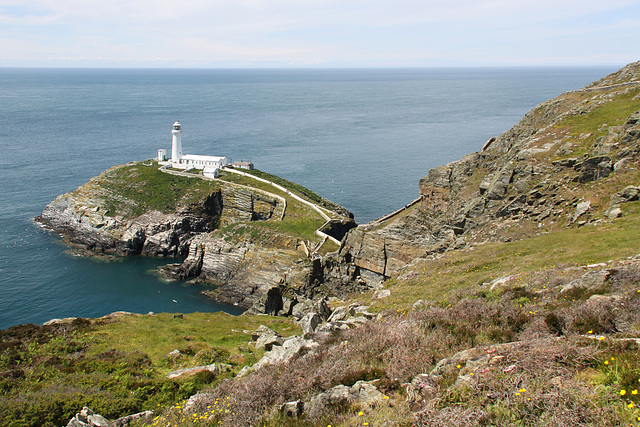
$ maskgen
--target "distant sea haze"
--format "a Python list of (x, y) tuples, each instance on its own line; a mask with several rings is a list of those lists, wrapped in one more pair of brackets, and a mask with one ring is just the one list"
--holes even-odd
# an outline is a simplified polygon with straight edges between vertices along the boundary
[(148, 271), (167, 261), (137, 257), (109, 263), (71, 256), (57, 237), (39, 228), (33, 220), (54, 197), (73, 190), (112, 165), (155, 157), (158, 148), (170, 148), (172, 122), (179, 120), (183, 126), (183, 152), (193, 154), (208, 154), (255, 162), (256, 167), (303, 185), (352, 211), (360, 224), (397, 209), (419, 195), (418, 181), (433, 167), (450, 162), (479, 149), (490, 138), (506, 131), (534, 106), (565, 91), (577, 89), (616, 70), (612, 68), (485, 68), (479, 69), (229, 70), (0, 69), (0, 139), (3, 151), (0, 162), (0, 328), (70, 316), (97, 317), (114, 311), (161, 312), (226, 311), (237, 314), (238, 308), (213, 303), (198, 294), (199, 287), (160, 281)]

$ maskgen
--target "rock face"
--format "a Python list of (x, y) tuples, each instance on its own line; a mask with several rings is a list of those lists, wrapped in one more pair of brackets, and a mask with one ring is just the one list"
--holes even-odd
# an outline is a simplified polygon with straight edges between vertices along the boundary
[[(396, 274), (417, 258), (435, 256), (445, 251), (487, 242), (514, 238), (513, 234), (501, 231), (518, 226), (524, 235), (564, 226), (579, 226), (620, 216), (619, 204), (638, 199), (637, 183), (631, 171), (639, 167), (638, 156), (640, 149), (640, 113), (638, 107), (640, 84), (640, 62), (636, 62), (580, 91), (568, 92), (535, 108), (510, 130), (488, 141), (481, 151), (467, 155), (460, 160), (431, 170), (420, 181), (420, 199), (394, 216), (360, 226), (348, 233), (335, 257), (323, 260), (323, 276), (336, 287), (360, 281), (375, 289), (378, 281)], [(619, 123), (591, 123), (593, 111), (607, 111), (610, 105), (618, 105), (625, 115)], [(598, 203), (601, 196), (592, 184), (607, 180), (614, 175), (616, 179), (611, 208)], [(576, 135), (571, 132), (575, 123), (598, 127), (598, 131)]]
[(72, 192), (60, 196), (48, 205), (36, 220), (64, 236), (71, 244), (94, 253), (112, 253), (118, 255), (185, 256), (194, 237), (212, 231), (218, 227), (239, 222), (268, 220), (282, 210), (281, 202), (277, 199), (246, 188), (238, 188), (222, 183), (210, 184), (211, 190), (187, 204), (178, 205), (175, 211), (167, 213), (152, 209), (135, 216), (113, 214), (108, 206), (114, 199), (124, 206), (136, 205), (136, 201), (128, 198), (126, 193), (113, 190), (113, 176), (131, 166), (125, 165), (112, 168)]
[[(316, 247), (317, 242), (303, 242), (299, 234), (280, 231), (277, 224), (287, 214), (285, 197), (262, 189), (223, 180), (204, 180), (196, 176), (183, 173), (173, 182), (175, 173), (169, 174), (157, 170), (158, 164), (133, 163), (112, 168), (72, 192), (60, 196), (47, 206), (37, 220), (60, 234), (75, 247), (90, 255), (97, 254), (167, 256), (187, 256), (183, 263), (163, 266), (160, 272), (169, 280), (191, 279), (215, 285), (216, 289), (203, 292), (216, 300), (246, 308), (254, 307), (254, 313), (289, 315), (299, 300), (314, 296), (322, 280), (318, 259), (312, 261), (303, 249)], [(335, 209), (345, 216), (340, 220), (328, 221), (324, 230), (333, 236), (340, 236), (355, 225), (351, 214), (339, 206), (324, 200), (319, 203), (325, 208)], [(271, 222), (273, 227), (252, 227), (253, 222)], [(294, 215), (301, 217), (306, 214), (298, 210)], [(154, 192), (162, 193), (164, 198), (155, 197)], [(310, 215), (318, 216), (316, 212), (309, 208)], [(291, 195), (288, 190), (279, 194)], [(156, 205), (166, 209), (162, 213)]]

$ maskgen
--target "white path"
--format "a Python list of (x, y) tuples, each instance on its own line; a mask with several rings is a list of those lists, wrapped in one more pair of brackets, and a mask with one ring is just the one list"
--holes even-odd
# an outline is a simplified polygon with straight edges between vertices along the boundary
[[(323, 239), (328, 239), (340, 246), (341, 241), (321, 231), (332, 218), (325, 212), (329, 212), (339, 218), (343, 218), (340, 214), (321, 207), (293, 193), (287, 189), (275, 183), (248, 173), (243, 172), (233, 169), (224, 169), (225, 172), (230, 172), (244, 176), (266, 183), (283, 192), (289, 196), (308, 206), (314, 210), (325, 219), (325, 223), (315, 231), (316, 235)], [(284, 220), (287, 205), (287, 201), (285, 197), (263, 190), (232, 182), (224, 181), (225, 183), (259, 192), (268, 196), (276, 198), (282, 202), (283, 208), (280, 220)], [(161, 167), (159, 170), (163, 172), (175, 175), (215, 181), (219, 179), (206, 177), (181, 171), (178, 171)]]

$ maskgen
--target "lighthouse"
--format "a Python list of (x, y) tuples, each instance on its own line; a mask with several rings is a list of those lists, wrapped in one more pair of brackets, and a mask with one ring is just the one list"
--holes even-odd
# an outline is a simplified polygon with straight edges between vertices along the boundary
[(180, 158), (182, 155), (181, 132), (181, 125), (178, 120), (173, 124), (171, 134), (172, 132), (172, 139), (171, 162), (173, 163), (178, 163)]

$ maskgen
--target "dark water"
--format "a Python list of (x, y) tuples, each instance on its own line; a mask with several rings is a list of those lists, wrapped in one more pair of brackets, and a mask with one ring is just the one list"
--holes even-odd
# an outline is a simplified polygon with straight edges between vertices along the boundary
[(111, 264), (70, 256), (57, 239), (32, 221), (55, 196), (72, 190), (112, 165), (154, 157), (158, 148), (170, 148), (170, 128), (175, 119), (182, 122), (184, 153), (219, 155), (238, 160), (252, 160), (258, 168), (300, 183), (353, 211), (358, 222), (366, 222), (402, 206), (418, 195), (418, 180), (433, 167), (453, 161), (480, 148), (486, 140), (510, 128), (532, 107), (567, 90), (577, 89), (612, 72), (613, 68), (543, 68), (539, 69), (280, 70), (148, 70), (0, 69), (0, 260), (0, 328), (27, 322), (40, 323), (54, 317), (78, 316), (96, 317), (118, 310), (141, 312), (234, 311), (234, 307), (217, 305), (197, 294), (198, 288), (163, 283), (147, 271), (166, 261), (136, 257)]

